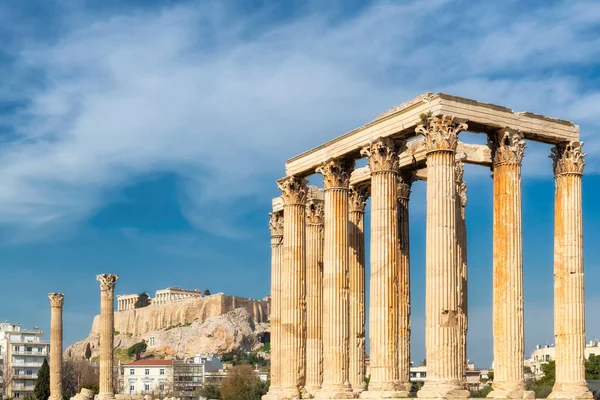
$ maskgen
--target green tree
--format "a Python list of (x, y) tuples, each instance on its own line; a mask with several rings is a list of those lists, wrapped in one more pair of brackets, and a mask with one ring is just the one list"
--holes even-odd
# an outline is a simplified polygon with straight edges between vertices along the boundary
[(488, 394), (492, 391), (492, 386), (490, 385), (486, 385), (481, 389), (473, 391), (471, 391), (470, 396), (472, 398), (486, 398)]
[(535, 398), (547, 398), (552, 391), (553, 386), (555, 381), (555, 364), (554, 360), (549, 362), (541, 365), (543, 376), (538, 379), (533, 379), (526, 381), (525, 386), (526, 390), (530, 390), (535, 392)]
[(206, 296), (210, 296), (211, 294), (211, 293), (209, 289), (207, 289), (205, 290), (203, 295)]
[(585, 372), (586, 380), (600, 380), (600, 355), (592, 355), (586, 360), (585, 367)]
[(142, 353), (146, 351), (147, 347), (146, 343), (142, 341), (142, 342), (137, 343), (128, 348), (127, 353), (128, 357), (131, 357), (135, 355), (136, 360), (139, 360)]
[(231, 368), (221, 384), (220, 392), (221, 396), (221, 400), (260, 400), (263, 395), (267, 393), (269, 384), (265, 382), (260, 381), (252, 368), (248, 365), (239, 365)]
[(44, 359), (43, 363), (38, 373), (38, 376), (34, 390), (34, 393), (37, 400), (47, 400), (50, 395), (50, 369), (48, 363), (46, 359)]
[(150, 305), (150, 298), (148, 294), (144, 291), (145, 292), (140, 293), (134, 305), (134, 308), (141, 308), (146, 307)]
[(198, 395), (205, 398), (209, 400), (216, 399), (220, 399), (221, 397), (220, 388), (218, 380), (214, 379), (208, 379), (202, 387), (198, 391)]

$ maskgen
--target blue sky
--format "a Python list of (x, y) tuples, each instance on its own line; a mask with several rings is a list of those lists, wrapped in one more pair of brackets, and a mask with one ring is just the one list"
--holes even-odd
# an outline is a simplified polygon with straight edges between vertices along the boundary
[[(570, 120), (579, 124), (588, 155), (584, 191), (588, 338), (600, 337), (598, 252), (600, 212), (596, 200), (600, 192), (600, 141), (598, 137), (600, 102), (600, 3), (592, 1), (473, 2), (464, 0), (400, 1), (167, 1), (47, 1), (10, 0), (0, 3), (0, 263), (4, 284), (0, 296), (0, 318), (49, 329), (49, 291), (65, 292), (65, 341), (69, 344), (86, 336), (100, 304), (96, 273), (120, 273), (117, 293), (151, 291), (173, 285), (260, 298), (269, 292), (270, 251), (267, 213), (286, 159), (373, 119), (378, 114), (425, 91), (444, 92)], [(537, 343), (552, 343), (552, 274), (553, 182), (549, 146), (528, 142), (523, 174), (523, 196), (526, 323), (526, 348), (529, 353)], [(470, 314), (469, 357), (483, 367), (491, 363), (491, 192), (489, 170), (467, 167)], [(415, 184), (411, 211), (413, 299), (413, 361), (424, 358), (424, 183)], [(463, 141), (485, 143), (480, 135), (464, 134)]]

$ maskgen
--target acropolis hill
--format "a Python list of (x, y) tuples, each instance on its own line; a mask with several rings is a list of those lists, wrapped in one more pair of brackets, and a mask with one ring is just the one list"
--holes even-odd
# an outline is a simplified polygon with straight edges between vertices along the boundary
[[(163, 356), (174, 356), (187, 357), (199, 353), (208, 353), (221, 354), (242, 348), (250, 350), (261, 346), (261, 336), (268, 331), (269, 301), (243, 298), (220, 293), (203, 297), (192, 297), (165, 304), (152, 304), (146, 307), (123, 310), (114, 312), (115, 348), (125, 349), (143, 339), (148, 343), (148, 352)], [(100, 315), (94, 318), (90, 333), (87, 338), (68, 347), (65, 352), (66, 358), (82, 360), (89, 345), (92, 358), (99, 355)]]

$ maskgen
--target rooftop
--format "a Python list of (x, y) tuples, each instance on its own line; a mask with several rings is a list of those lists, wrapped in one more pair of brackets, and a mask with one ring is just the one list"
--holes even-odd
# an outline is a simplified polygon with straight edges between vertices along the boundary
[(149, 359), (145, 360), (139, 360), (129, 363), (123, 365), (125, 366), (170, 366), (174, 363), (173, 362), (172, 360), (162, 360)]

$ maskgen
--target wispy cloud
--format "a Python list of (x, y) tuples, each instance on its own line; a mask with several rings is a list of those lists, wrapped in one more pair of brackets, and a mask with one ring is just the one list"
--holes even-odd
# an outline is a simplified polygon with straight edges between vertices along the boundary
[[(263, 203), (276, 194), (274, 179), (282, 174), (285, 159), (372, 119), (376, 114), (426, 90), (443, 91), (574, 120), (596, 127), (595, 111), (600, 103), (600, 93), (576, 73), (595, 64), (598, 57), (597, 19), (589, 17), (600, 12), (596, 2), (558, 2), (523, 11), (519, 2), (473, 4), (465, 1), (417, 1), (400, 4), (379, 1), (346, 19), (334, 6), (308, 8), (281, 22), (269, 20), (269, 10), (239, 16), (228, 2), (209, 2), (202, 6), (182, 5), (119, 15), (95, 15), (71, 8), (59, 35), (50, 42), (21, 40), (9, 67), (5, 67), (5, 88), (0, 98), (20, 101), (18, 112), (5, 113), (0, 121), (12, 133), (0, 149), (0, 222), (25, 232), (46, 233), (78, 225), (110, 200), (110, 193), (144, 173), (167, 170), (180, 176), (180, 201), (186, 217), (200, 229), (222, 226), (221, 234), (236, 235), (235, 220), (246, 212), (237, 206), (240, 200)], [(599, 142), (589, 137), (588, 152), (600, 152)], [(590, 171), (599, 167), (592, 161)]]

